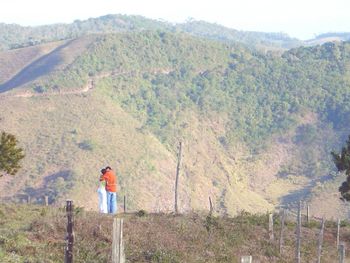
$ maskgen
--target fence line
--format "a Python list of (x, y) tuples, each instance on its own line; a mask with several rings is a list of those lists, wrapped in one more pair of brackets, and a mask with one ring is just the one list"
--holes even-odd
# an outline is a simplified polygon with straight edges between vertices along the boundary
[(322, 246), (323, 244), (324, 229), (325, 225), (325, 221), (323, 218), (321, 225), (320, 234), (319, 232), (318, 248), (318, 252), (317, 263), (321, 263)]
[(301, 262), (301, 256), (300, 252), (301, 242), (301, 209), (301, 202), (299, 202), (298, 212), (297, 221), (296, 239), (296, 262), (299, 263)]
[(285, 218), (285, 211), (284, 209), (282, 210), (281, 221), (280, 237), (279, 244), (279, 251), (280, 255), (282, 254), (283, 242), (283, 234), (284, 230)]
[(67, 240), (65, 251), (65, 258), (64, 263), (72, 263), (73, 261), (73, 248), (74, 242), (73, 223), (73, 201), (71, 200), (67, 200), (66, 203), (67, 223), (67, 231), (66, 242)]
[(339, 263), (344, 263), (345, 261), (345, 246), (344, 244), (340, 244), (339, 247)]
[(337, 222), (337, 237), (336, 244), (337, 250), (339, 248), (340, 234), (340, 219), (338, 219)]
[[(310, 205), (306, 205), (306, 215), (302, 213), (302, 203), (300, 200), (297, 214), (294, 210), (282, 208), (278, 209), (280, 213), (280, 220), (281, 226), (280, 231), (279, 244), (274, 243), (276, 246), (279, 245), (279, 252), (282, 256), (283, 248), (283, 241), (284, 237), (283, 235), (285, 223), (288, 219), (288, 217), (293, 217), (292, 221), (297, 220), (295, 259), (297, 263), (301, 262), (301, 228), (304, 218), (309, 224), (311, 219), (322, 220), (321, 225), (320, 232), (318, 236), (317, 253), (317, 262), (320, 263), (321, 261), (324, 231), (325, 227), (325, 219), (310, 215)], [(123, 219), (118, 218), (114, 218), (113, 225), (113, 230), (112, 234), (113, 236), (112, 253), (113, 263), (124, 263), (125, 259), (123, 237)], [(74, 242), (73, 219), (73, 201), (68, 199), (66, 205), (67, 225), (67, 229), (65, 253), (65, 263), (73, 263), (73, 246)], [(340, 242), (340, 225), (341, 221), (339, 218), (337, 222), (336, 245), (339, 257), (339, 262), (344, 262), (345, 258), (345, 245)], [(270, 240), (274, 240), (274, 213), (268, 213), (268, 231)], [(210, 196), (209, 199), (209, 211), (213, 213), (213, 204)], [(126, 212), (126, 197), (124, 194), (124, 199), (122, 205), (125, 214)], [(43, 196), (44, 204), (47, 206), (49, 202), (48, 196)], [(27, 194), (27, 198), (29, 202), (31, 197)], [(133, 213), (137, 211), (129, 211), (129, 213)]]
[(271, 212), (269, 215), (269, 238), (272, 242), (274, 239), (274, 233), (273, 226), (274, 228), (273, 219), (273, 215)]

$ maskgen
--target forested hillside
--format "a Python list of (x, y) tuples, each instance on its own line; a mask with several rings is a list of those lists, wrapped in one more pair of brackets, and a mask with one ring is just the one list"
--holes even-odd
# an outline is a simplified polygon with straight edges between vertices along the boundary
[[(328, 43), (321, 46), (293, 49), (280, 56), (272, 55), (263, 55), (257, 52), (253, 53), (242, 46), (234, 45), (225, 45), (212, 41), (195, 39), (183, 34), (156, 33), (150, 32), (130, 33), (89, 37), (89, 41), (82, 37), (78, 42), (89, 43), (87, 49), (80, 56), (68, 51), (66, 55), (76, 57), (69, 65), (63, 66), (64, 75), (60, 69), (33, 79), (20, 83), (36, 91), (39, 86), (44, 91), (64, 90), (82, 86), (93, 76), (106, 75), (99, 83), (115, 95), (126, 109), (138, 107), (138, 115), (146, 115), (148, 124), (154, 123), (157, 130), (168, 123), (174, 122), (167, 116), (179, 107), (192, 109), (201, 115), (207, 117), (211, 114), (226, 114), (230, 120), (229, 128), (237, 139), (242, 139), (252, 146), (256, 146), (272, 133), (280, 132), (291, 127), (303, 111), (315, 112), (321, 120), (328, 121), (336, 128), (347, 123), (347, 97), (349, 93), (350, 74), (349, 70), (350, 44), (345, 42), (340, 44)], [(44, 69), (50, 67), (50, 61), (41, 65)], [(232, 136), (228, 133), (224, 141), (228, 141)]]
[[(350, 42), (328, 43), (321, 46), (295, 48), (280, 54), (254, 52), (243, 45), (197, 38), (187, 34), (145, 30), (141, 32), (90, 35), (65, 42), (52, 51), (15, 72), (0, 84), (0, 101), (4, 109), (0, 114), (0, 128), (17, 134), (27, 152), (24, 168), (16, 179), (7, 179), (9, 184), (22, 179), (10, 193), (2, 192), (2, 196), (17, 197), (25, 192), (37, 197), (48, 193), (52, 202), (70, 195), (86, 207), (94, 207), (97, 201), (90, 198), (95, 190), (99, 168), (108, 163), (118, 170), (120, 182), (120, 193), (128, 195), (133, 208), (143, 208), (155, 211), (171, 209), (177, 145), (182, 140), (185, 146), (181, 179), (181, 210), (206, 208), (208, 196), (212, 196), (217, 212), (233, 214), (240, 210), (261, 211), (318, 194), (326, 180), (330, 183), (339, 179), (329, 176), (334, 169), (329, 154), (332, 149), (336, 149), (347, 135), (349, 127), (350, 61)], [(336, 196), (332, 195), (335, 211), (340, 204)], [(0, 57), (5, 57), (12, 51), (3, 51)], [(5, 190), (8, 186), (4, 181), (0, 184)], [(1, 72), (7, 65), (0, 65)]]

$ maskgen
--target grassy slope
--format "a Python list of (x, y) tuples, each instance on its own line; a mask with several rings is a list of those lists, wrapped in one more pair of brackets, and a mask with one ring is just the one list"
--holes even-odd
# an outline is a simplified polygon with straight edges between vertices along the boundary
[[(4, 109), (0, 126), (17, 135), (26, 150), (27, 157), (24, 163), (24, 167), (16, 177), (7, 184), (3, 183), (2, 196), (14, 194), (11, 184), (21, 178), (20, 182), (16, 183), (15, 190), (20, 189), (39, 197), (56, 187), (59, 198), (68, 194), (80, 204), (90, 208), (96, 208), (97, 198), (95, 194), (98, 172), (101, 166), (108, 164), (118, 169), (121, 186), (121, 195), (127, 192), (131, 209), (168, 210), (172, 208), (173, 188), (173, 179), (175, 168), (175, 154), (171, 148), (167, 149), (152, 135), (146, 131), (142, 131), (140, 123), (124, 111), (108, 97), (103, 96), (97, 91), (87, 95), (59, 96), (48, 98), (15, 98), (3, 100)], [(208, 196), (212, 196), (216, 207), (220, 210), (220, 202), (224, 204), (224, 212), (233, 213), (239, 209), (245, 209), (251, 211), (265, 210), (271, 206), (259, 196), (245, 188), (245, 183), (235, 181), (230, 173), (235, 167), (218, 143), (210, 145), (207, 140), (215, 141), (214, 133), (193, 117), (187, 130), (191, 134), (186, 136), (184, 152), (185, 171), (184, 178), (181, 178), (181, 209), (202, 209), (207, 207)], [(79, 144), (88, 142), (92, 149), (88, 150), (79, 148)], [(215, 156), (219, 164), (211, 165)], [(193, 139), (197, 140), (195, 146), (189, 142)], [(9, 106), (15, 104), (20, 105), (14, 109)], [(66, 183), (62, 183), (60, 177), (66, 178)], [(69, 104), (69, 112), (65, 109)], [(70, 187), (68, 181), (74, 184)], [(94, 116), (93, 123), (90, 116)]]
[(62, 42), (54, 42), (46, 44), (40, 45), (28, 48), (24, 48), (7, 51), (0, 52), (0, 84), (8, 80), (16, 74), (25, 67), (37, 59), (51, 52), (58, 46), (62, 44)]
[[(20, 141), (24, 142), (27, 156), (23, 169), (15, 180), (22, 179), (16, 185), (15, 189), (26, 189), (26, 185), (33, 187), (39, 192), (45, 192), (48, 185), (57, 181), (58, 177), (68, 176), (67, 180), (73, 180), (74, 184), (72, 197), (88, 207), (96, 207), (97, 199), (90, 196), (95, 192), (99, 169), (104, 165), (109, 164), (113, 167), (117, 167), (120, 174), (120, 182), (124, 191), (128, 191), (130, 199), (137, 204), (146, 199), (145, 207), (151, 210), (152, 202), (148, 196), (156, 193), (168, 200), (169, 191), (159, 190), (164, 187), (171, 187), (169, 178), (172, 174), (170, 169), (175, 166), (173, 157), (152, 135), (138, 131), (140, 124), (108, 99), (97, 94), (91, 94), (84, 96), (66, 96), (49, 98), (11, 99), (1, 102), (5, 109), (2, 113), (3, 120), (0, 127), (5, 127), (8, 131), (18, 135)], [(9, 106), (14, 103), (20, 105), (15, 109)], [(154, 181), (149, 177), (151, 173), (158, 180)], [(92, 149), (84, 149), (84, 143), (88, 145)], [(165, 201), (162, 205), (166, 206), (170, 203)], [(28, 124), (33, 128), (28, 130)], [(93, 115), (95, 120), (90, 120)], [(64, 187), (58, 191), (64, 191)], [(32, 191), (28, 187), (26, 191)], [(69, 104), (69, 111), (66, 110)], [(132, 197), (137, 194), (137, 198)]]
[[(275, 241), (269, 241), (267, 228), (268, 222), (266, 214), (256, 215), (242, 213), (235, 217), (208, 217), (204, 215), (192, 214), (175, 216), (167, 214), (131, 215), (124, 216), (124, 238), (126, 259), (131, 262), (238, 262), (241, 256), (252, 255), (255, 262), (294, 262), (295, 250), (295, 226), (294, 219), (288, 220), (284, 231), (284, 243), (282, 257), (278, 251), (278, 243), (280, 226), (278, 216), (275, 216)], [(5, 227), (0, 228), (0, 261), (8, 263), (25, 261), (30, 262), (62, 262), (63, 254), (66, 218), (63, 209), (34, 206), (19, 205), (15, 208), (10, 205), (0, 205), (0, 224)], [(112, 232), (112, 217), (100, 215), (93, 212), (86, 212), (78, 207), (74, 214), (75, 222), (74, 230), (75, 234), (74, 253), (74, 262), (110, 262), (111, 258)], [(320, 222), (312, 221), (308, 224), (303, 223), (302, 231), (301, 254), (302, 261), (311, 262), (316, 258), (318, 237)], [(325, 229), (322, 254), (322, 262), (335, 262), (337, 257), (336, 240), (336, 222), (327, 221)], [(349, 223), (343, 222), (340, 232), (340, 239), (348, 249), (349, 243), (347, 238), (350, 233)]]
[[(96, 196), (92, 201), (90, 197), (94, 192), (96, 185), (95, 176), (100, 167), (106, 163), (113, 163), (121, 174), (122, 192), (127, 192), (130, 200), (139, 208), (158, 210), (171, 209), (173, 181), (168, 179), (173, 177), (176, 139), (181, 134), (174, 134), (173, 140), (166, 153), (168, 159), (163, 160), (158, 152), (165, 147), (157, 142), (155, 153), (152, 152), (152, 142), (146, 143), (151, 137), (135, 131), (141, 123), (130, 127), (123, 124), (133, 122), (133, 117), (123, 113), (115, 99), (111, 101), (106, 95), (113, 97), (110, 91), (97, 83), (98, 90), (92, 94), (77, 96), (67, 96), (47, 98), (13, 99), (4, 99), (4, 105), (19, 103), (22, 108), (15, 109), (18, 116), (9, 117), (14, 110), (8, 107), (3, 113), (3, 126), (18, 135), (20, 140), (25, 142), (28, 156), (25, 166), (20, 175), (26, 177), (22, 185), (17, 188), (32, 193), (43, 194), (48, 186), (53, 184), (53, 188), (58, 188), (57, 184), (64, 184), (58, 191), (59, 196), (67, 194), (66, 188), (72, 188), (70, 195), (87, 207), (96, 207)], [(225, 129), (209, 119), (204, 120), (191, 110), (186, 113), (182, 113), (178, 122), (183, 119), (189, 126), (183, 130), (184, 146), (184, 155), (193, 158), (184, 158), (185, 166), (184, 178), (181, 183), (182, 209), (202, 209), (207, 207), (208, 195), (213, 198), (215, 206), (219, 211), (233, 213), (240, 209), (255, 211), (269, 209), (273, 206), (245, 186), (247, 182), (239, 182), (232, 171), (237, 170), (231, 156), (226, 156), (225, 150), (217, 141), (218, 129)], [(117, 63), (130, 60), (131, 55), (136, 63), (123, 63), (123, 70), (148, 70), (152, 76), (152, 71), (166, 69), (172, 64), (163, 62), (167, 56), (174, 59), (180, 54), (197, 62), (192, 65), (194, 72), (218, 66), (221, 60), (215, 61), (215, 57), (221, 58), (228, 50), (218, 49), (217, 44), (193, 40), (183, 35), (178, 42), (166, 44), (178, 47), (188, 41), (193, 44), (192, 51), (185, 49), (180, 50), (174, 49), (168, 55), (164, 46), (143, 46), (143, 42), (132, 42), (136, 46), (129, 47), (129, 42), (123, 39), (129, 35), (118, 35), (107, 38), (107, 43), (97, 42), (91, 49), (103, 60), (109, 61), (109, 53), (103, 53), (107, 45), (120, 46), (121, 53), (116, 54)], [(154, 61), (139, 61), (140, 55), (132, 54), (134, 49), (140, 49), (150, 57), (161, 57)], [(140, 134), (140, 140), (109, 133), (115, 130), (124, 130), (125, 134)], [(94, 69), (94, 61), (84, 56), (85, 74)], [(94, 144), (92, 151), (79, 149), (78, 144), (85, 141)], [(73, 187), (62, 182), (56, 183), (59, 177), (69, 177), (65, 179), (74, 181)], [(202, 57), (200, 51), (208, 48), (212, 56)], [(130, 90), (134, 87), (128, 75), (126, 84)], [(95, 125), (102, 127), (91, 130), (91, 115)], [(99, 119), (94, 112), (102, 112), (104, 119)], [(28, 133), (26, 128), (30, 125), (37, 128)], [(12, 123), (13, 119), (23, 119), (27, 121)], [(63, 105), (70, 105), (69, 113)], [(71, 88), (63, 86), (63, 91)], [(112, 64), (108, 70), (114, 69)], [(85, 106), (87, 100), (90, 107)], [(123, 121), (115, 123), (115, 119)], [(48, 179), (40, 182), (43, 177)], [(164, 41), (169, 41), (165, 35)], [(82, 63), (78, 59), (75, 63)], [(183, 62), (179, 61), (179, 68)], [(196, 140), (196, 145), (191, 144)], [(74, 173), (72, 178), (70, 171)]]
[[(95, 36), (87, 36), (76, 40), (62, 41), (53, 43), (54, 47), (50, 52), (43, 54), (36, 59), (32, 59), (25, 64), (21, 64), (16, 60), (21, 59), (21, 53), (17, 54), (13, 51), (4, 52), (2, 53), (5, 58), (8, 57), (7, 61), (13, 68), (17, 68), (17, 72), (13, 72), (11, 78), (0, 84), (0, 92), (9, 91), (27, 85), (32, 84), (32, 87), (38, 87), (40, 83), (38, 84), (33, 84), (36, 80), (41, 78), (45, 79), (45, 77), (59, 71), (60, 72), (67, 68), (77, 57), (87, 50), (88, 46), (95, 40)], [(33, 48), (26, 48), (22, 53), (28, 53), (30, 54)], [(12, 57), (16, 57), (16, 59), (10, 59)], [(51, 81), (46, 79), (46, 82)], [(11, 53), (15, 53), (12, 56)], [(29, 57), (28, 54), (25, 56)]]

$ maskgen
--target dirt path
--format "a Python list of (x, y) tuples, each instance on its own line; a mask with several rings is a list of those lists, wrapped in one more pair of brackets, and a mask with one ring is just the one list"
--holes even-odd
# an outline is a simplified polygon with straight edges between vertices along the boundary
[[(133, 71), (129, 71), (121, 72), (113, 71), (111, 72), (104, 72), (96, 76), (89, 78), (86, 84), (82, 87), (80, 89), (67, 91), (61, 91), (41, 93), (35, 93), (28, 91), (22, 92), (24, 93), (12, 94), (1, 94), (0, 92), (0, 98), (16, 98), (20, 97), (20, 98), (43, 97), (55, 96), (66, 95), (73, 95), (86, 93), (94, 89), (96, 81), (103, 78), (113, 76), (118, 76), (132, 74), (136, 73)], [(141, 72), (141, 74), (146, 73), (159, 74), (157, 73), (164, 74), (168, 74), (173, 70), (167, 69), (151, 69), (153, 70), (145, 71)]]

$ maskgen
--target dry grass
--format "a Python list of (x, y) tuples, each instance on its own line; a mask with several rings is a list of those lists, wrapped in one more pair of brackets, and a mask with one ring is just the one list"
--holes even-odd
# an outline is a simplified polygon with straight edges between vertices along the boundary
[[(23, 168), (16, 177), (0, 181), (0, 197), (15, 197), (26, 192), (32, 193), (32, 198), (41, 198), (48, 187), (47, 182), (53, 183), (65, 173), (74, 173), (75, 178), (69, 180), (74, 186), (74, 191), (64, 192), (65, 188), (56, 188), (63, 198), (69, 197), (88, 209), (97, 209), (96, 189), (98, 173), (101, 167), (108, 164), (117, 169), (120, 181), (120, 195), (128, 194), (128, 206), (132, 209), (146, 209), (150, 211), (167, 211), (172, 207), (173, 189), (173, 178), (176, 166), (176, 154), (174, 150), (176, 142), (172, 145), (163, 144), (150, 132), (140, 130), (141, 122), (125, 111), (102, 91), (97, 90), (83, 95), (58, 96), (49, 98), (4, 98), (1, 102), (4, 108), (0, 115), (0, 125), (17, 136), (26, 152)], [(201, 123), (199, 117), (187, 112), (189, 127), (184, 131), (188, 137), (184, 142), (183, 174), (180, 184), (181, 211), (188, 211), (192, 209), (207, 209), (209, 195), (212, 199), (216, 210), (232, 214), (241, 209), (252, 211), (265, 211), (272, 208), (266, 200), (246, 187), (246, 182), (239, 182), (232, 171), (239, 172), (240, 168), (236, 166), (217, 141), (214, 131), (206, 127), (213, 125), (208, 121)], [(80, 149), (79, 144), (85, 141), (92, 142), (92, 150)], [(60, 201), (53, 194), (49, 200)]]
[[(294, 262), (295, 248), (295, 223), (288, 222), (285, 232), (285, 244), (282, 255), (279, 254), (278, 245), (279, 222), (276, 223), (275, 241), (268, 241), (267, 220), (267, 215), (251, 215), (247, 213), (243, 213), (235, 218), (208, 217), (194, 214), (187, 216), (157, 215), (150, 215), (144, 218), (131, 218), (127, 223), (125, 228), (128, 259), (132, 262), (238, 262), (242, 255), (252, 255), (255, 262)], [(311, 262), (315, 261), (317, 250), (317, 243), (319, 228), (319, 222), (314, 222), (302, 228), (302, 262)], [(324, 238), (323, 262), (337, 262), (337, 253), (335, 244), (336, 236), (335, 223), (327, 225)], [(342, 240), (348, 242), (349, 228), (342, 228)]]
[[(279, 220), (275, 219), (275, 241), (269, 241), (267, 227), (268, 222), (267, 215), (254, 215), (244, 212), (234, 218), (228, 217), (217, 217), (194, 213), (186, 215), (158, 214), (135, 214), (121, 215), (124, 219), (124, 238), (127, 262), (238, 262), (242, 255), (252, 255), (254, 262), (294, 262), (295, 248), (295, 223), (288, 221), (285, 230), (285, 239), (282, 256), (278, 252)], [(0, 262), (62, 262), (66, 220), (63, 209), (21, 205), (15, 208), (11, 205), (0, 205)], [(76, 262), (111, 262), (112, 222), (113, 217), (91, 212), (85, 212), (82, 208), (77, 208), (74, 215), (75, 223), (74, 229), (75, 235), (74, 258)], [(317, 251), (317, 241), (319, 230), (319, 222), (313, 221), (308, 224), (304, 224), (302, 231), (302, 247), (301, 254), (303, 262), (314, 262)], [(322, 262), (337, 262), (336, 239), (336, 226), (334, 222), (327, 221), (324, 238), (324, 247), (322, 257)], [(344, 222), (341, 229), (341, 239), (349, 248), (350, 234), (350, 225)]]
[(63, 43), (59, 40), (58, 42), (54, 42), (46, 44), (12, 50), (0, 52), (0, 83), (4, 82), (8, 80), (25, 67), (37, 59), (49, 53)]

